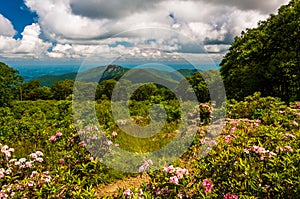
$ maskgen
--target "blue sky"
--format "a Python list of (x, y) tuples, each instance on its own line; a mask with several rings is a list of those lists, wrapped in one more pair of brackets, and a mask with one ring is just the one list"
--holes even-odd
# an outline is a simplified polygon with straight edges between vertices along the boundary
[(16, 35), (15, 33), (14, 38), (22, 38), (21, 34), (26, 26), (31, 24), (35, 22), (37, 22), (37, 15), (35, 12), (31, 12), (26, 5), (25, 5), (23, 0), (0, 0), (0, 4), (2, 5), (0, 8), (0, 13), (6, 18), (11, 21), (15, 30), (16, 30)]
[(272, 0), (268, 1), (254, 0), (168, 0), (164, 1), (156, 0), (141, 1), (137, 0), (113, 0), (107, 1), (97, 0), (66, 0), (62, 1), (50, 0), (0, 0), (0, 61), (11, 63), (15, 65), (32, 65), (79, 64), (83, 62), (90, 62), (91, 57), (97, 57), (97, 62), (110, 63), (122, 57), (122, 60), (162, 60), (168, 62), (187, 57), (200, 63), (207, 64), (208, 56), (215, 64), (219, 62), (228, 49), (235, 36), (239, 35), (242, 30), (256, 26), (258, 21), (266, 19), (271, 13), (275, 13), (282, 4), (286, 4), (289, 0)]

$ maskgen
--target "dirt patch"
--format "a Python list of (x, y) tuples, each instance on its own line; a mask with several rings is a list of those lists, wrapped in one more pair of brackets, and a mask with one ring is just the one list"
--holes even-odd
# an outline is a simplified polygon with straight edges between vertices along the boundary
[(106, 185), (102, 184), (98, 186), (97, 197), (98, 198), (100, 198), (106, 196), (112, 196), (115, 191), (119, 188), (123, 188), (126, 189), (132, 187), (138, 187), (144, 182), (146, 182), (150, 180), (150, 178), (147, 174), (143, 174), (142, 176), (133, 177), (129, 177), (129, 178), (117, 181), (117, 182)]

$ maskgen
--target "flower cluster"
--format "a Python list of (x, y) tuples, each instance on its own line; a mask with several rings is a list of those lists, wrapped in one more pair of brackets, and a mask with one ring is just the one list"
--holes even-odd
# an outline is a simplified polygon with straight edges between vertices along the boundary
[(295, 121), (293, 121), (292, 124), (297, 127), (298, 127), (298, 123)]
[(11, 153), (14, 152), (14, 148), (11, 148), (6, 145), (2, 146), (2, 145), (0, 142), (1, 152), (2, 153), (5, 155), (5, 159), (7, 162), (8, 158), (10, 158), (11, 157)]
[(49, 140), (49, 141), (53, 143), (54, 142), (59, 138), (57, 137), (61, 137), (63, 134), (61, 132), (57, 132), (56, 135), (50, 137)]
[(272, 159), (272, 157), (277, 155), (277, 154), (271, 151), (265, 149), (265, 148), (257, 146), (253, 146), (247, 149), (244, 149), (244, 152), (248, 154), (249, 154), (250, 151), (255, 152), (253, 153), (260, 154), (261, 156), (261, 160), (264, 160), (265, 158)]
[(237, 195), (229, 194), (225, 194), (224, 197), (224, 199), (238, 199), (238, 196)]
[(178, 167), (174, 168), (174, 166), (172, 165), (168, 166), (170, 167), (165, 167), (164, 170), (166, 173), (170, 173), (172, 174), (174, 173), (175, 175), (170, 177), (169, 180), (169, 182), (176, 185), (179, 184), (179, 180), (183, 179), (184, 175), (188, 175), (188, 173), (189, 173), (187, 169), (182, 168)]
[(204, 193), (207, 194), (205, 193), (211, 192), (212, 188), (213, 188), (213, 184), (212, 184), (211, 180), (205, 179), (202, 181), (202, 186), (205, 188)]
[(147, 160), (145, 160), (143, 164), (139, 167), (138, 172), (141, 173), (145, 172), (148, 168), (148, 167), (153, 165), (153, 163), (151, 159)]
[(130, 198), (135, 195), (138, 195), (140, 199), (142, 195), (143, 196), (144, 193), (143, 193), (142, 189), (132, 191), (129, 187), (128, 189), (126, 189), (123, 193), (123, 194), (125, 197), (126, 198)]
[(283, 151), (287, 151), (292, 152), (293, 151), (292, 147), (288, 146), (284, 146), (286, 147), (281, 148), (283, 147), (278, 147), (277, 146), (276, 151), (280, 151), (278, 150)]

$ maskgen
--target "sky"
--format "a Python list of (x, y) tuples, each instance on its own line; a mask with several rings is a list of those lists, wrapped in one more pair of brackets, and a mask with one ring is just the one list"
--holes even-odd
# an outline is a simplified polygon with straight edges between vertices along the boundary
[(243, 29), (256, 27), (259, 20), (264, 20), (272, 13), (276, 13), (280, 6), (288, 3), (288, 0), (158, 0), (137, 0), (17, 0), (0, 0), (0, 61), (17, 65), (60, 64), (77, 63), (93, 61), (106, 63), (116, 60), (149, 60), (158, 59), (168, 61), (188, 57), (195, 60), (200, 60), (205, 64), (207, 57), (218, 63), (227, 51), (235, 37), (240, 35)]

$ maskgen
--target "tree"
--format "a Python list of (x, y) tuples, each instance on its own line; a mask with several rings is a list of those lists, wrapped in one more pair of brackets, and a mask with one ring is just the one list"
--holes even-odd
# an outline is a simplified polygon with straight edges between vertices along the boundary
[(64, 100), (70, 95), (73, 93), (74, 81), (72, 80), (66, 80), (62, 81), (57, 81), (53, 82), (52, 86), (52, 90), (54, 99), (59, 100)]
[(229, 50), (220, 64), (221, 68), (221, 73), (224, 79), (227, 97), (240, 100), (247, 96), (260, 91), (264, 97), (269, 95), (281, 98), (288, 103), (292, 100), (300, 100), (300, 95), (299, 91), (300, 85), (300, 70), (299, 66), (300, 60), (299, 54), (300, 38), (300, 0), (293, 0), (287, 5), (285, 5), (280, 8), (277, 15), (272, 15), (266, 20), (259, 23), (257, 28), (249, 29), (242, 33), (240, 37), (236, 37)]
[(9, 67), (9, 66), (1, 62), (0, 63), (0, 106), (3, 106), (8, 105), (11, 100), (18, 99), (19, 95), (19, 88), (23, 80), (22, 76), (20, 76), (18, 71)]

